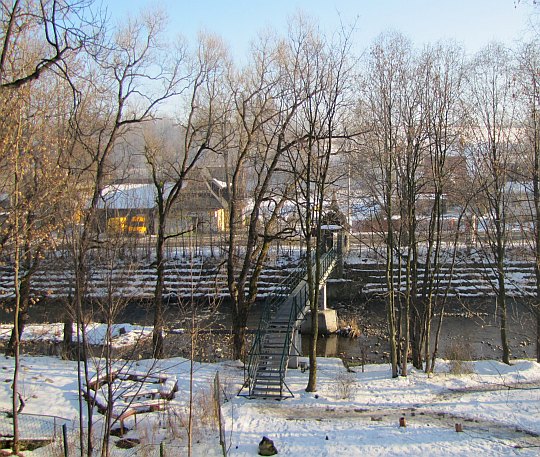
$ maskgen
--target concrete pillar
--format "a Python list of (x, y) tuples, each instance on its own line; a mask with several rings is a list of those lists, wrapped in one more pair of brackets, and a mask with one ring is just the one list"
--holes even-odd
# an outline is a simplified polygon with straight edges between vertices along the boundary
[[(337, 332), (338, 328), (338, 322), (337, 311), (332, 309), (327, 309), (318, 311), (318, 322), (319, 334), (329, 334)], [(311, 312), (308, 312), (305, 319), (302, 321), (301, 330), (303, 334), (311, 334)]]
[(319, 310), (324, 311), (327, 309), (327, 300), (326, 287), (326, 283), (320, 288), (319, 295)]
[(299, 330), (296, 326), (293, 331), (292, 339), (291, 352), (289, 356), (288, 368), (294, 369), (298, 369), (299, 360), (299, 356), (301, 356), (301, 343), (302, 345), (301, 336)]

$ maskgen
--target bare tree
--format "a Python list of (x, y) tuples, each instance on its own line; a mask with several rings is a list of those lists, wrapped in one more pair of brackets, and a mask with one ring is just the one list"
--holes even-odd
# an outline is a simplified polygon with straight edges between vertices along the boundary
[[(69, 73), (69, 61), (82, 50), (89, 49), (100, 43), (104, 23), (101, 13), (92, 0), (43, 0), (34, 2), (30, 1), (11, 0), (0, 2), (0, 25), (2, 32), (2, 39), (0, 45), (0, 90), (17, 89), (30, 82), (36, 80), (45, 72), (49, 70), (65, 76)], [(32, 41), (35, 45), (33, 54), (22, 56), (20, 49), (20, 43)]]
[[(20, 238), (21, 250), (20, 303), (18, 321), (18, 332), (21, 337), (27, 319), (30, 305), (40, 298), (31, 296), (32, 278), (39, 267), (47, 249), (54, 247), (53, 233), (61, 229), (61, 222), (65, 213), (63, 201), (67, 196), (66, 188), (67, 174), (58, 165), (58, 161), (64, 150), (66, 140), (62, 122), (66, 120), (58, 113), (48, 111), (47, 107), (58, 101), (57, 92), (65, 89), (66, 84), (54, 77), (44, 77), (39, 82), (35, 82), (17, 91), (16, 97), (22, 104), (16, 112), (4, 112), (4, 121), (10, 118), (16, 117), (20, 134), (17, 146), (11, 143), (8, 131), (4, 138), (7, 149), (2, 154), (6, 161), (2, 171), (7, 176), (12, 174), (12, 167), (17, 164), (19, 177), (17, 191), (7, 182), (3, 190), (14, 199), (18, 200), (18, 212), (24, 219), (17, 232), (13, 232), (13, 220), (8, 216), (3, 223), (5, 249), (10, 249), (11, 235), (16, 235)], [(16, 333), (13, 331), (7, 346), (7, 353), (12, 353)]]
[(299, 140), (287, 153), (294, 182), (294, 201), (297, 208), (302, 238), (306, 247), (308, 299), (310, 304), (311, 320), (311, 331), (309, 352), (310, 372), (306, 391), (317, 391), (317, 360), (316, 353), (318, 330), (319, 287), (322, 276), (321, 259), (323, 252), (323, 244), (321, 238), (321, 229), (325, 204), (328, 200), (331, 181), (330, 166), (333, 154), (338, 154), (340, 147), (340, 140), (346, 139), (345, 120), (350, 102), (349, 93), (351, 70), (349, 35), (343, 34), (337, 43), (328, 42), (315, 28), (300, 17), (290, 28), (290, 53), (294, 57), (290, 60), (296, 63), (289, 77), (303, 102), (295, 117), (295, 135)]
[[(0, 158), (1, 190), (10, 197), (4, 202), (6, 206), (1, 227), (1, 247), (4, 253), (13, 259), (14, 283), (13, 329), (5, 353), (14, 356), (13, 404), (14, 440), (13, 446), (16, 453), (19, 445), (18, 413), (23, 404), (19, 405), (18, 377), (19, 365), (19, 345), (31, 305), (38, 299), (31, 294), (32, 278), (38, 267), (46, 250), (53, 244), (53, 232), (59, 227), (58, 223), (61, 218), (62, 199), (67, 195), (65, 185), (67, 174), (56, 166), (64, 145), (65, 133), (61, 126), (63, 114), (47, 108), (59, 99), (55, 93), (65, 88), (64, 81), (51, 74), (38, 80), (33, 81), (18, 88), (0, 94), (0, 100), (2, 140), (0, 148)], [(34, 51), (32, 43), (19, 43), (19, 56), (22, 60)]]
[(411, 52), (409, 43), (400, 35), (382, 35), (372, 46), (368, 57), (365, 80), (358, 109), (360, 121), (368, 133), (359, 145), (359, 152), (363, 165), (363, 176), (364, 182), (380, 208), (378, 215), (379, 232), (385, 247), (386, 277), (386, 305), (390, 350), (390, 359), (393, 377), (398, 377), (400, 327), (398, 302), (399, 290), (398, 278), (395, 277), (398, 240), (395, 231), (395, 223), (398, 213), (397, 177), (396, 162), (401, 145), (399, 129), (402, 124), (400, 105), (401, 92), (406, 76), (405, 68)]
[(206, 153), (220, 149), (224, 139), (218, 136), (219, 126), (223, 122), (224, 78), (227, 68), (227, 56), (222, 42), (214, 36), (207, 35), (201, 37), (198, 49), (192, 63), (192, 67), (185, 77), (187, 99), (185, 117), (179, 122), (180, 134), (183, 141), (177, 155), (167, 157), (163, 143), (147, 137), (145, 148), (145, 156), (151, 171), (152, 181), (156, 190), (157, 212), (157, 233), (155, 251), (157, 272), (154, 299), (153, 356), (160, 359), (163, 355), (163, 294), (165, 267), (165, 242), (184, 234), (185, 230), (169, 232), (167, 226), (170, 213), (179, 199), (189, 174)]
[[(290, 227), (279, 228), (277, 222), (291, 186), (279, 173), (284, 154), (296, 140), (287, 134), (294, 115), (301, 102), (285, 77), (287, 63), (283, 54), (283, 44), (264, 39), (253, 48), (252, 64), (230, 81), (234, 100), (230, 123), (231, 141), (223, 155), (227, 172), (229, 227), (227, 257), (227, 278), (233, 313), (234, 358), (243, 358), (245, 354), (245, 331), (249, 312), (257, 297), (258, 281), (272, 243), (292, 233)], [(250, 197), (249, 211), (243, 212), (247, 199), (248, 188)], [(243, 230), (245, 218), (248, 226)]]
[(401, 315), (402, 335), (401, 374), (406, 377), (408, 360), (411, 355), (415, 367), (422, 368), (421, 345), (421, 338), (423, 323), (423, 304), (418, 299), (420, 260), (420, 234), (418, 204), (424, 189), (425, 181), (422, 171), (427, 154), (427, 120), (425, 106), (426, 91), (429, 86), (429, 76), (423, 69), (423, 64), (415, 54), (411, 54), (403, 66), (404, 76), (401, 85), (401, 96), (399, 101), (400, 119), (399, 132), (401, 139), (401, 146), (396, 157), (396, 166), (397, 190), (400, 218), (398, 244), (396, 255), (398, 256), (398, 266), (404, 264), (404, 283), (402, 311)]
[[(85, 355), (87, 344), (84, 328), (85, 301), (91, 264), (90, 253), (99, 243), (97, 216), (98, 203), (109, 172), (110, 157), (118, 140), (134, 126), (153, 117), (157, 108), (165, 101), (177, 94), (180, 80), (178, 72), (179, 65), (176, 54), (165, 55), (159, 37), (163, 24), (163, 16), (149, 12), (141, 15), (138, 21), (129, 20), (124, 29), (117, 32), (110, 43), (98, 50), (93, 59), (87, 59), (85, 71), (72, 80), (79, 93), (77, 112), (73, 122), (74, 145), (70, 155), (66, 156), (65, 163), (73, 181), (73, 187), (81, 189), (88, 198), (87, 204), (80, 211), (79, 221), (69, 230), (74, 272), (74, 290), (71, 307), (77, 323), (82, 340), (77, 345), (78, 359), (83, 361), (83, 371), (79, 370), (79, 382), (82, 390), (83, 380), (88, 384), (88, 366)], [(67, 319), (64, 329), (64, 340), (67, 354), (72, 353), (72, 319)], [(92, 409), (88, 408), (86, 454), (92, 455)], [(85, 449), (82, 440), (83, 418), (81, 402), (81, 449)]]
[(493, 286), (497, 301), (497, 313), (500, 320), (501, 345), (503, 350), (502, 362), (510, 364), (510, 350), (508, 345), (506, 276), (507, 240), (511, 213), (509, 197), (512, 191), (512, 183), (511, 168), (516, 159), (515, 136), (516, 114), (516, 104), (514, 96), (515, 82), (509, 54), (501, 45), (491, 44), (480, 52), (473, 60), (468, 83), (468, 115), (470, 149), (469, 160), (480, 191), (479, 196), (473, 203), (472, 208), (486, 239), (479, 239), (485, 247), (485, 251), (492, 259), (496, 282)]
[[(426, 49), (423, 54), (424, 66), (428, 80), (425, 107), (427, 118), (427, 124), (429, 154), (427, 158), (426, 185), (427, 190), (432, 197), (432, 203), (429, 213), (429, 223), (426, 236), (427, 245), (426, 249), (421, 294), (421, 298), (425, 303), (422, 339), (426, 372), (432, 372), (437, 355), (439, 338), (441, 331), (445, 302), (452, 275), (447, 276), (448, 283), (445, 294), (439, 287), (438, 279), (442, 265), (446, 263), (450, 254), (444, 251), (443, 238), (446, 234), (446, 242), (451, 228), (448, 222), (443, 219), (444, 207), (456, 199), (456, 184), (461, 177), (457, 174), (459, 169), (464, 167), (463, 159), (459, 153), (462, 124), (461, 93), (464, 83), (464, 57), (462, 49), (453, 44), (438, 44)], [(462, 205), (459, 219), (453, 226), (456, 234), (453, 245), (453, 254), (450, 261), (452, 272), (456, 254), (460, 222), (466, 205)], [(435, 332), (435, 342), (431, 352), (432, 321), (436, 307), (440, 316)]]
[(536, 286), (535, 296), (531, 308), (536, 320), (536, 358), (540, 363), (540, 111), (540, 81), (539, 76), (540, 60), (539, 45), (536, 40), (523, 45), (518, 54), (518, 78), (520, 89), (520, 124), (524, 134), (520, 138), (526, 165), (522, 171), (523, 175), (519, 177), (524, 183), (529, 207), (520, 215), (524, 218), (522, 222), (524, 232), (528, 233), (527, 227), (530, 221), (532, 225), (532, 231), (529, 243), (534, 259), (535, 282)]

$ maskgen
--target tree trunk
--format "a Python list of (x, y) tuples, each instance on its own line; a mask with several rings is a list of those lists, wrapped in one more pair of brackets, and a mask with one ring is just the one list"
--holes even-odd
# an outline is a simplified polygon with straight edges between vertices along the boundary
[(165, 231), (164, 222), (160, 221), (158, 232), (156, 248), (156, 261), (157, 265), (156, 274), (156, 281), (154, 297), (154, 312), (153, 331), (152, 350), (153, 358), (158, 359), (163, 358), (164, 352), (164, 348), (163, 329), (164, 325), (163, 308), (163, 299), (164, 277), (165, 272), (164, 257)]
[(534, 94), (532, 110), (533, 128), (533, 149), (534, 153), (533, 162), (533, 201), (534, 205), (533, 209), (534, 235), (535, 271), (536, 289), (536, 302), (533, 306), (534, 311), (534, 315), (536, 319), (536, 356), (537, 362), (540, 362), (540, 139), (538, 121), (539, 123), (537, 105), (538, 96), (537, 92), (538, 88), (536, 76), (533, 76), (533, 84)]
[[(309, 347), (309, 363), (310, 367), (308, 383), (306, 388), (306, 392), (315, 392), (317, 389), (317, 354), (318, 324), (318, 283), (320, 263), (320, 258), (319, 249), (316, 250), (315, 271), (313, 271), (311, 239), (309, 235), (306, 241), (307, 247), (306, 255), (307, 269), (307, 279), (308, 295), (310, 303), (311, 321), (311, 331)], [(311, 220), (308, 216), (308, 228), (311, 224)]]
[(315, 392), (317, 389), (317, 355), (318, 325), (318, 311), (317, 306), (311, 306), (311, 333), (309, 343), (309, 376), (308, 383), (306, 388), (306, 392)]
[(397, 342), (396, 319), (395, 302), (394, 279), (393, 245), (393, 234), (390, 228), (388, 228), (389, 232), (387, 241), (386, 256), (387, 254), (386, 267), (386, 274), (387, 292), (388, 296), (386, 309), (387, 313), (387, 321), (389, 334), (390, 354), (390, 358), (392, 373), (392, 377), (398, 377), (398, 359)]
[(536, 319), (536, 360), (539, 364), (540, 362), (540, 311), (538, 308), (538, 303), (537, 306), (535, 313)]
[[(18, 404), (19, 400), (19, 392), (18, 385), (20, 365), (19, 352), (20, 336), (18, 332), (19, 327), (19, 323), (20, 289), (19, 275), (20, 263), (19, 240), (19, 223), (17, 211), (18, 202), (16, 196), (15, 203), (15, 244), (14, 285), (15, 299), (14, 322), (14, 369), (12, 385), (12, 413), (13, 435), (12, 451), (14, 455), (19, 455), (19, 408)], [(15, 194), (18, 194), (18, 170), (16, 167), (15, 178)]]
[(246, 340), (247, 318), (247, 311), (245, 306), (242, 302), (245, 300), (237, 296), (233, 304), (232, 322), (233, 336), (233, 358), (236, 360), (240, 360), (244, 361), (246, 357)]
[(497, 298), (500, 323), (501, 344), (503, 353), (502, 356), (502, 362), (509, 365), (510, 363), (510, 352), (507, 333), (507, 306), (506, 297), (505, 278), (503, 258), (499, 258), (497, 267), (498, 283), (498, 294)]
[(20, 282), (19, 305), (16, 305), (18, 315), (17, 322), (17, 328), (13, 327), (11, 334), (6, 350), (6, 355), (11, 356), (15, 355), (16, 346), (19, 342), (22, 336), (28, 317), (28, 313), (30, 302), (30, 278), (27, 274)]

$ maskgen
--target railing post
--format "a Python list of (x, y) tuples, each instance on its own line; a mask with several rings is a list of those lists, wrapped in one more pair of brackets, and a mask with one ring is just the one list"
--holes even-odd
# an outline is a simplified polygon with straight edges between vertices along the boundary
[(67, 430), (67, 426), (65, 423), (62, 425), (63, 441), (64, 453), (64, 457), (68, 457), (69, 456), (68, 443)]

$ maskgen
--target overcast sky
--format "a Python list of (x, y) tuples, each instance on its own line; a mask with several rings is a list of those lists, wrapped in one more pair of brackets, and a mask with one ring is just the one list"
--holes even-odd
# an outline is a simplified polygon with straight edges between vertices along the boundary
[(104, 0), (114, 18), (122, 20), (127, 14), (135, 14), (142, 8), (157, 5), (169, 13), (169, 34), (181, 34), (194, 44), (198, 30), (206, 30), (222, 35), (236, 59), (242, 59), (248, 51), (250, 42), (260, 30), (271, 28), (279, 32), (285, 31), (289, 18), (297, 12), (302, 11), (318, 20), (323, 29), (329, 32), (339, 29), (340, 21), (348, 25), (356, 23), (355, 41), (357, 50), (366, 49), (377, 35), (388, 30), (396, 30), (403, 33), (417, 45), (440, 40), (453, 39), (464, 45), (467, 52), (474, 53), (490, 41), (497, 40), (511, 45), (525, 35), (531, 28), (531, 22), (540, 24), (540, 16), (532, 14), (534, 9), (540, 11), (540, 6), (531, 6), (533, 0), (478, 0), (272, 0), (159, 0)]

